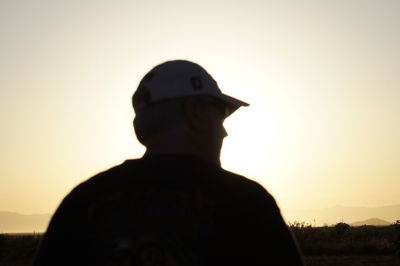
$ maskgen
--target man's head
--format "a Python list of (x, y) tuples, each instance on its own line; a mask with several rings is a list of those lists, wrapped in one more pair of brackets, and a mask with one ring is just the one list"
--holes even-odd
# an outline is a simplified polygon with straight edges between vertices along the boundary
[(189, 61), (177, 60), (166, 62), (155, 67), (144, 76), (133, 96), (132, 101), (136, 116), (134, 122), (135, 132), (140, 142), (146, 146), (148, 150), (159, 150), (160, 146), (169, 147), (165, 153), (172, 153), (174, 148), (180, 149), (176, 153), (194, 153), (201, 150), (217, 150), (217, 157), (226, 133), (223, 124), (224, 119), (241, 106), (248, 106), (248, 104), (222, 93), (219, 88), (216, 81), (200, 66)]

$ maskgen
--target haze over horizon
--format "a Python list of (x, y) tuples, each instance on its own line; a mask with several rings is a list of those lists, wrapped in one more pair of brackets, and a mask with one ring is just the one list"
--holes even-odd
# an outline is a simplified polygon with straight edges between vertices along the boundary
[(337, 205), (370, 207), (400, 204), (400, 72), (400, 16), (400, 2), (393, 0), (382, 1), (364, 0), (334, 1), (180, 1), (37, 1), (0, 1), (1, 58), (0, 97), (1, 130), (0, 135), (0, 211), (13, 211), (25, 214), (52, 213), (66, 194), (80, 182), (127, 159), (141, 157), (144, 151), (134, 135), (132, 124), (134, 114), (131, 104), (131, 97), (140, 79), (152, 66), (167, 60), (181, 58), (198, 62), (216, 79), (223, 92), (250, 103), (250, 107), (240, 109), (224, 123), (229, 134), (224, 143), (221, 160), (224, 168), (244, 175), (261, 183), (276, 199), (283, 212), (299, 209), (326, 208)]
[[(399, 218), (400, 210), (400, 204), (396, 205), (384, 206), (374, 208), (342, 206), (337, 206), (321, 209), (285, 210), (287, 215), (286, 214), (285, 220), (288, 225), (292, 224), (301, 223), (314, 226), (332, 226), (340, 222), (344, 222), (353, 226), (371, 225), (380, 226), (385, 226), (393, 224), (400, 220)], [(45, 232), (48, 224), (53, 214), (32, 214), (28, 215), (12, 212), (8, 212), (0, 211), (0, 234), (5, 233), (22, 233)]]

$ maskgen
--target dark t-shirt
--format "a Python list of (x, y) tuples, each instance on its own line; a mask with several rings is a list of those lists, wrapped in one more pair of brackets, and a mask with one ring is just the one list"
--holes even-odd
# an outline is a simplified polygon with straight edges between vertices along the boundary
[(188, 266), (219, 265), (302, 265), (300, 254), (273, 198), (261, 185), (242, 176), (224, 170), (217, 165), (192, 156), (162, 155), (127, 161), (120, 165), (98, 174), (75, 188), (63, 201), (53, 216), (36, 257), (34, 265), (154, 265), (183, 265)]

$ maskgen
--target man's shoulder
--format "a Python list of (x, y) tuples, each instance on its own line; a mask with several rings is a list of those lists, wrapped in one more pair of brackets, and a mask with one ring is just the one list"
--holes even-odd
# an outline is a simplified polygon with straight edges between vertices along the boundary
[[(160, 180), (165, 180), (169, 177), (171, 182), (177, 181), (187, 183), (195, 182), (209, 188), (214, 187), (217, 191), (229, 193), (241, 197), (240, 195), (253, 198), (264, 197), (266, 196), (272, 199), (272, 197), (260, 183), (245, 176), (222, 168), (219, 166), (203, 161), (185, 157), (177, 160), (169, 158), (165, 160), (158, 159), (154, 161), (142, 158), (126, 160), (122, 163), (100, 172), (84, 181), (74, 188), (70, 194), (75, 196), (80, 195), (93, 195), (99, 193), (104, 193), (110, 190), (119, 190), (124, 187), (131, 187), (148, 182), (144, 180), (155, 179), (157, 175), (161, 176)], [(187, 174), (192, 174), (192, 176), (187, 176)]]
[(230, 171), (225, 169), (220, 169), (223, 176), (221, 179), (221, 191), (223, 191), (233, 199), (253, 204), (257, 202), (261, 204), (267, 204), (275, 208), (277, 206), (274, 198), (262, 184), (257, 181), (250, 178), (246, 176), (236, 173)]
[(134, 159), (130, 160), (126, 160), (123, 162), (119, 164), (113, 166), (107, 169), (101, 171), (84, 181), (83, 184), (88, 184), (96, 182), (100, 182), (105, 179), (112, 178), (116, 176), (120, 176), (124, 174), (127, 174), (127, 172), (132, 171), (132, 168), (137, 168), (138, 171), (140, 171), (141, 165), (141, 159)]
[(69, 196), (76, 196), (85, 193), (96, 192), (94, 191), (99, 189), (109, 187), (117, 182), (119, 178), (128, 174), (127, 166), (125, 162), (118, 164), (107, 169), (103, 170), (88, 178), (77, 185), (74, 188), (69, 194)]
[(243, 175), (236, 173), (230, 171), (225, 169), (222, 169), (223, 173), (227, 178), (229, 180), (233, 182), (235, 182), (239, 185), (246, 187), (250, 189), (256, 190), (260, 192), (266, 192), (266, 189), (257, 181)]

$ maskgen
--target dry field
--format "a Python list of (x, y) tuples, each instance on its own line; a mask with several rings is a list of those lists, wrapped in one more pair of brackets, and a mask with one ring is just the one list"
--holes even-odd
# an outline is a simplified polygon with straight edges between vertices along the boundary
[(345, 255), (341, 256), (323, 255), (319, 256), (305, 256), (304, 261), (307, 266), (400, 266), (400, 258), (393, 255), (363, 255), (349, 256)]
[[(379, 227), (369, 226), (351, 227), (346, 224), (340, 223), (334, 226), (326, 227), (315, 227), (302, 223), (294, 223), (289, 226), (296, 237), (304, 255), (304, 261), (307, 266), (400, 266), (400, 222), (391, 226)], [(20, 235), (0, 234), (0, 266), (29, 266), (34, 255), (42, 236), (41, 234)]]

